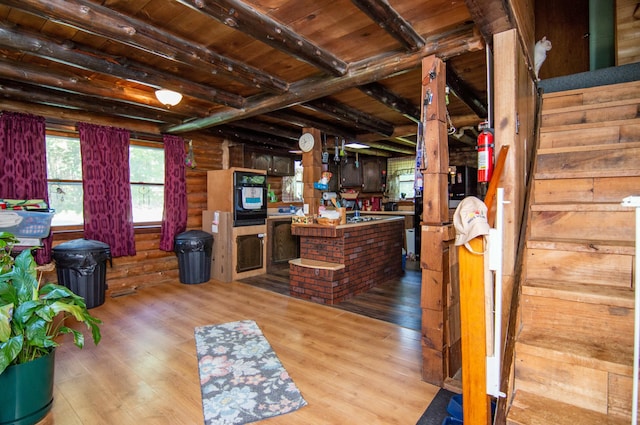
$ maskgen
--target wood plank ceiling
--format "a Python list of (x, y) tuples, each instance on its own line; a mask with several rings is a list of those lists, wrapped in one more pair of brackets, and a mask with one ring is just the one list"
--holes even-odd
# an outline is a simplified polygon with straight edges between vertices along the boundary
[[(478, 28), (480, 4), (496, 1), (397, 0), (117, 0), (1, 0), (0, 5), (0, 107), (16, 109), (16, 105), (34, 105), (58, 108), (62, 118), (65, 110), (82, 111), (116, 120), (133, 119), (154, 125), (162, 132), (185, 134), (199, 129), (238, 142), (274, 149), (293, 149), (304, 126), (320, 128), (332, 146), (335, 138), (369, 144), (368, 154), (384, 156), (413, 155), (421, 101), (421, 58), (434, 53), (447, 62), (447, 82), (452, 91), (448, 108), (453, 125), (463, 137), (451, 137), (452, 144), (466, 147), (475, 143), (473, 127), (486, 118), (486, 28)], [(183, 93), (184, 99), (175, 107), (162, 106), (153, 93), (161, 87)]]

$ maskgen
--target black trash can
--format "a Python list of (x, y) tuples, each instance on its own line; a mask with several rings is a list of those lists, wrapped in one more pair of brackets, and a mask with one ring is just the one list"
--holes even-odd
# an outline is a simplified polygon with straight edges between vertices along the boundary
[(58, 283), (68, 288), (76, 294), (84, 298), (87, 308), (92, 308), (103, 304), (105, 299), (106, 281), (106, 261), (111, 259), (110, 245), (99, 241), (84, 239), (77, 239), (62, 243), (52, 249), (52, 256), (56, 264)]
[(210, 281), (212, 256), (213, 236), (207, 232), (196, 230), (191, 230), (179, 234), (175, 237), (174, 246), (174, 250), (178, 257), (179, 269), (179, 278), (181, 283), (190, 284), (204, 283)]

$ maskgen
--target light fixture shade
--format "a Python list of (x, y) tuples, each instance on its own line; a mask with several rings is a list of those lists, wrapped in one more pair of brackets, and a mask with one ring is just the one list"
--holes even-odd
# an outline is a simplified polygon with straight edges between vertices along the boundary
[(170, 106), (175, 106), (181, 101), (182, 97), (180, 93), (173, 91), (165, 89), (161, 89), (154, 92), (158, 100), (165, 105)]

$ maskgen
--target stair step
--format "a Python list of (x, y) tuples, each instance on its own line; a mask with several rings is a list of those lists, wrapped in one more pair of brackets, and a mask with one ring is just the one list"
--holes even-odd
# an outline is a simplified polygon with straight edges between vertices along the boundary
[(537, 155), (537, 162), (535, 174), (535, 179), (577, 178), (623, 176), (640, 176), (640, 162), (636, 159), (640, 157), (640, 143), (620, 143), (616, 144), (589, 146), (578, 146), (544, 149), (539, 149)]
[(544, 149), (571, 146), (581, 146), (602, 144), (627, 143), (640, 142), (640, 119), (633, 119), (631, 120), (618, 120), (594, 123), (586, 123), (556, 126), (549, 126), (540, 128), (540, 148)]
[[(625, 254), (614, 254), (592, 250), (559, 250), (549, 249), (545, 247), (527, 248), (526, 253), (526, 279), (557, 280), (571, 282), (581, 282), (614, 287), (629, 288), (633, 287), (633, 255)], [(593, 241), (594, 245), (599, 242)]]
[[(575, 365), (583, 368), (614, 373), (622, 376), (631, 377), (633, 373), (633, 346), (628, 346), (623, 344), (603, 343), (591, 340), (570, 339), (565, 337), (539, 333), (532, 331), (523, 331), (518, 338), (516, 345), (516, 350), (519, 355), (535, 356), (547, 360), (566, 364), (565, 368), (569, 368)], [(542, 369), (549, 369), (548, 364), (541, 364)]]
[(626, 196), (640, 193), (640, 176), (632, 176), (620, 177), (614, 176), (614, 177), (561, 178), (550, 180), (538, 180), (534, 182), (534, 190), (532, 202), (535, 204), (550, 203), (559, 203), (563, 202), (572, 203), (585, 202), (608, 203), (620, 203)]
[(544, 239), (529, 239), (527, 242), (527, 248), (566, 251), (586, 252), (595, 253), (606, 254), (627, 255), (631, 256), (635, 254), (635, 242), (631, 241), (594, 240), (580, 239), (546, 238)]
[(552, 280), (529, 279), (522, 288), (522, 293), (528, 295), (539, 296), (566, 300), (575, 302), (595, 304), (633, 309), (635, 304), (634, 291), (630, 288), (624, 288), (608, 286), (596, 285), (580, 282), (571, 282)]
[(579, 302), (566, 298), (554, 298), (552, 292), (539, 291), (532, 291), (543, 295), (522, 294), (521, 306), (522, 324), (523, 330), (540, 333), (547, 332), (551, 336), (588, 341), (603, 344), (626, 344), (633, 347), (634, 323), (634, 313), (633, 308)]
[(584, 88), (552, 93), (547, 93), (543, 94), (543, 110), (546, 111), (572, 106), (583, 105), (635, 98), (640, 98), (640, 81), (633, 81), (624, 83), (588, 88)]
[(548, 398), (518, 390), (516, 393), (509, 411), (507, 421), (507, 425), (624, 425), (628, 425), (629, 421), (623, 418), (613, 417), (597, 412), (579, 408), (575, 406)]
[(619, 100), (602, 103), (573, 106), (550, 110), (543, 109), (541, 123), (541, 128), (549, 126), (556, 126), (586, 123), (600, 123), (615, 120), (629, 120), (638, 118), (639, 113), (640, 99), (631, 99)]
[(610, 240), (631, 241), (635, 240), (634, 228), (635, 224), (635, 210), (617, 203), (575, 203), (569, 204), (550, 203), (532, 205), (530, 211), (530, 237), (537, 239), (556, 238), (567, 239), (576, 238), (596, 240), (606, 239)]
[[(602, 203), (580, 202), (573, 203), (548, 203), (536, 204), (531, 206), (531, 211), (557, 211), (580, 212), (634, 212), (633, 208), (622, 206), (621, 202), (613, 203)], [(633, 224), (632, 220), (629, 224)]]

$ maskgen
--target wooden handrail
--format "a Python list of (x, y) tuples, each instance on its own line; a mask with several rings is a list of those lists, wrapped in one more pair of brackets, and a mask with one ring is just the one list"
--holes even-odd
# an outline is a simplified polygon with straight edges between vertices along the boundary
[[(471, 252), (464, 246), (458, 246), (458, 252), (460, 287), (460, 311), (462, 354), (463, 415), (465, 423), (484, 425), (491, 424), (490, 398), (487, 394), (486, 366), (487, 346), (487, 326), (485, 306), (485, 255), (479, 255)], [(499, 182), (504, 169), (509, 145), (501, 146), (496, 166), (488, 187), (484, 202), (487, 207), (487, 218), (489, 225), (493, 227), (495, 218), (491, 208), (495, 202)], [(475, 252), (483, 252), (486, 248), (483, 238), (478, 237), (468, 242)]]
[(494, 171), (487, 190), (484, 201), (487, 208), (487, 220), (490, 226), (493, 227), (495, 220), (495, 211), (493, 208), (495, 201), (497, 189), (505, 166), (506, 158), (509, 149), (509, 145), (505, 145), (501, 147)]

